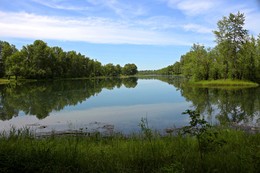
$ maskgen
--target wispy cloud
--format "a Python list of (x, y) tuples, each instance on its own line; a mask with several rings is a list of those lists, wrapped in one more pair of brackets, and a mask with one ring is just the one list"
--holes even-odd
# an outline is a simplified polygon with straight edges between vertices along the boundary
[(251, 1), (247, 3), (242, 3), (244, 2), (239, 0), (235, 3), (230, 1), (220, 0), (195, 0), (197, 1), (191, 0), (160, 0), (168, 5), (168, 7), (174, 10), (179, 10), (183, 14), (189, 17), (192, 17), (190, 21), (186, 20), (186, 23), (183, 23), (182, 26), (185, 31), (189, 31), (199, 33), (209, 33), (216, 29), (217, 25), (215, 24), (220, 20), (221, 20), (223, 16), (227, 16), (231, 13), (236, 13), (239, 11), (245, 14), (246, 18), (245, 24), (245, 28), (249, 30), (252, 34), (256, 35), (256, 34), (260, 33), (260, 25), (256, 21), (260, 16), (259, 8), (257, 6), (258, 3), (255, 1)]
[(79, 11), (89, 10), (90, 8), (91, 7), (83, 6), (84, 7), (80, 6), (76, 6), (70, 5), (68, 3), (66, 4), (65, 5), (64, 1), (58, 0), (47, 0), (49, 1), (43, 0), (31, 0), (34, 2), (47, 7), (55, 9), (66, 10), (81, 10)]
[[(250, 8), (245, 4), (237, 4), (230, 6), (226, 3), (227, 8), (221, 8), (219, 4), (223, 5), (224, 0), (217, 1), (199, 0), (195, 2), (192, 0), (160, 0), (152, 1), (154, 4), (147, 8), (138, 1), (102, 0), (77, 0), (77, 3), (71, 0), (28, 0), (32, 5), (39, 4), (32, 10), (25, 9), (11, 10), (17, 12), (9, 12), (6, 10), (0, 10), (0, 37), (11, 38), (49, 39), (75, 41), (83, 41), (93, 43), (131, 44), (166, 45), (192, 45), (192, 43), (197, 42), (207, 45), (213, 42), (214, 38), (212, 30), (216, 29), (216, 23), (223, 16), (228, 15), (228, 12), (235, 12), (238, 10), (246, 12), (246, 27), (255, 33), (259, 33), (260, 29), (255, 19), (260, 17), (260, 13), (250, 6)], [(46, 7), (55, 9), (80, 11), (84, 10), (89, 11), (75, 14), (57, 10), (52, 10), (56, 13), (45, 13)], [(159, 1), (164, 3), (158, 3), (162, 9), (158, 9), (155, 2)], [(40, 7), (45, 6), (44, 10), (36, 11)], [(156, 8), (155, 13), (152, 11)]]
[(134, 17), (141, 16), (145, 14), (147, 14), (147, 10), (144, 6), (137, 4), (136, 4), (132, 2), (131, 3), (121, 2), (117, 0), (86, 0), (90, 3), (97, 6), (102, 6), (111, 10), (116, 14), (122, 17)]
[(96, 11), (93, 9), (98, 9), (109, 10), (120, 17), (127, 18), (142, 16), (142, 15), (147, 14), (147, 9), (143, 6), (138, 4), (132, 3), (127, 3), (116, 0), (79, 0), (76, 4), (78, 5), (72, 5), (70, 0), (47, 0), (49, 1), (43, 0), (31, 0), (34, 2), (47, 7), (54, 9), (63, 10), (84, 11)]
[(245, 27), (254, 35), (256, 35), (254, 36), (260, 35), (260, 27), (259, 22), (256, 22), (257, 19), (260, 19), (260, 13), (257, 11), (247, 11), (246, 13), (245, 11), (246, 20)]
[(26, 12), (14, 13), (0, 12), (0, 37), (22, 38), (39, 39), (53, 39), (75, 41), (82, 41), (94, 43), (105, 43), (120, 44), (124, 43), (129, 44), (146, 44), (151, 45), (155, 44), (160, 45), (166, 44), (181, 45), (190, 45), (192, 40), (185, 40), (183, 36), (177, 34), (169, 33), (168, 34), (161, 32), (150, 30), (149, 28), (145, 28), (137, 26), (133, 26), (127, 25), (125, 21), (120, 21), (104, 18), (92, 17), (82, 18), (72, 19), (74, 18), (55, 17), (45, 16), (33, 14), (25, 13)]
[(166, 16), (154, 16), (144, 19), (140, 19), (135, 21), (134, 23), (138, 24), (138, 25), (150, 28), (152, 30), (164, 30), (173, 29), (178, 27), (178, 23), (174, 21), (174, 19), (170, 17)]
[(207, 26), (204, 26), (196, 24), (186, 24), (184, 25), (183, 26), (184, 30), (189, 31), (191, 31), (197, 33), (203, 33), (205, 34), (212, 33), (212, 32), (214, 29), (206, 27)]
[(197, 1), (191, 0), (166, 0), (167, 3), (170, 8), (177, 9), (181, 10), (181, 11), (187, 15), (195, 15), (202, 14), (206, 13), (213, 8), (215, 8), (218, 3), (216, 2), (218, 1), (201, 0)]

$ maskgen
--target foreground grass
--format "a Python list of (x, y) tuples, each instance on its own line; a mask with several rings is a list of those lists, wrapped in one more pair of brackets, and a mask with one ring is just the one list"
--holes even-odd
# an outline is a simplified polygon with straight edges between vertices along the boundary
[(206, 80), (194, 82), (190, 82), (189, 84), (194, 86), (211, 87), (255, 87), (259, 86), (259, 84), (249, 81), (237, 80), (233, 80), (227, 79), (225, 80)]
[(129, 137), (125, 137), (121, 135), (116, 135), (108, 137), (102, 137), (100, 133), (95, 133), (85, 136), (80, 135), (72, 136), (53, 136), (37, 139), (25, 132), (14, 133), (7, 137), (3, 134), (0, 138), (0, 172), (61, 172), (65, 173), (70, 172), (90, 172), (97, 173), (101, 172), (122, 173), (126, 172), (133, 173), (137, 172), (158, 173), (181, 172), (237, 172), (259, 172), (260, 168), (260, 134), (248, 134), (244, 132), (225, 129), (218, 129), (218, 141), (226, 141), (219, 146), (217, 142), (202, 153), (199, 150), (198, 142), (195, 137), (178, 135), (176, 136), (162, 136), (155, 134), (151, 136), (147, 137), (141, 135), (133, 135)]

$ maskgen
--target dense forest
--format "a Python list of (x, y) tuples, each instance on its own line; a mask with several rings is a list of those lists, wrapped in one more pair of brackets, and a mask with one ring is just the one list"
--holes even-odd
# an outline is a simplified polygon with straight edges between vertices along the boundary
[(119, 64), (115, 65), (111, 63), (104, 65), (97, 61), (89, 58), (79, 53), (72, 51), (65, 52), (62, 48), (58, 47), (49, 47), (43, 40), (37, 40), (33, 42), (35, 43), (25, 46), (23, 46), (21, 50), (17, 50), (15, 46), (9, 43), (4, 41), (0, 41), (0, 77), (8, 77), (12, 76), (24, 78), (31, 79), (61, 78), (89, 77), (104, 76), (112, 77), (123, 75), (133, 75), (137, 73), (137, 66), (134, 64), (126, 64), (122, 68)]
[(213, 48), (205, 48), (205, 46), (198, 44), (194, 44), (191, 48), (191, 50), (184, 55), (182, 55), (179, 61), (174, 63), (174, 64), (156, 71), (144, 71), (141, 73), (145, 74), (152, 73), (157, 74), (172, 75), (178, 75), (182, 74), (186, 77), (195, 81), (203, 80), (230, 79), (235, 79), (244, 80), (259, 81), (260, 77), (260, 33), (257, 38), (257, 40), (254, 36), (250, 36), (248, 30), (244, 29), (245, 19), (245, 15), (239, 12), (236, 14), (231, 14), (227, 17), (225, 17), (217, 23), (217, 30), (213, 31), (216, 38), (216, 46)]

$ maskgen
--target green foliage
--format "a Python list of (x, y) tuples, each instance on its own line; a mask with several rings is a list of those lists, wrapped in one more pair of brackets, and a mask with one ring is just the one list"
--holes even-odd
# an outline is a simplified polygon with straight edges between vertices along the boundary
[(186, 110), (183, 114), (189, 114), (189, 115), (191, 119), (190, 124), (189, 126), (185, 126), (183, 129), (184, 134), (189, 134), (196, 137), (198, 141), (199, 146), (199, 150), (202, 158), (202, 154), (206, 152), (210, 152), (215, 151), (217, 147), (222, 147), (226, 142), (226, 140), (220, 137), (219, 138), (220, 134), (216, 129), (213, 129), (211, 125), (203, 118), (201, 118), (201, 116), (198, 112), (190, 110)]
[(154, 173), (185, 172), (191, 172), (195, 173), (204, 172), (231, 173), (234, 172), (258, 172), (260, 168), (259, 166), (260, 154), (259, 152), (260, 138), (259, 134), (249, 135), (243, 132), (225, 129), (215, 129), (218, 133), (218, 138), (226, 139), (226, 143), (221, 147), (217, 147), (213, 150), (208, 152), (204, 152), (203, 160), (200, 159), (197, 147), (197, 142), (193, 137), (173, 136), (166, 136), (162, 137), (156, 136), (152, 139), (152, 144), (150, 141), (141, 139), (136, 135), (125, 137), (121, 135), (117, 135), (106, 137), (96, 133), (91, 133), (87, 135), (63, 136), (53, 136), (42, 138), (35, 138), (27, 132), (19, 132), (15, 131), (9, 136), (0, 135), (0, 172), (60, 172), (61, 170), (65, 173), (74, 172), (96, 172), (131, 173), (135, 172)]
[(190, 110), (186, 110), (183, 114), (189, 114), (190, 118), (191, 118), (190, 125), (183, 128), (183, 130), (184, 134), (188, 134), (192, 136), (195, 136), (198, 142), (198, 149), (200, 156), (201, 161), (200, 166), (200, 168), (204, 173), (207, 168), (205, 166), (204, 162), (206, 158), (205, 156), (207, 152), (208, 153), (217, 151), (219, 148), (223, 147), (223, 145), (227, 143), (225, 139), (220, 137), (220, 132), (212, 128), (212, 127), (198, 112)]
[(139, 125), (141, 129), (141, 131), (145, 138), (149, 139), (151, 142), (152, 136), (153, 138), (153, 133), (151, 128), (149, 128), (148, 120), (147, 117), (145, 118), (141, 118), (141, 123), (140, 121)]
[(111, 63), (107, 64), (104, 66), (104, 74), (107, 76), (113, 77), (120, 76), (122, 69), (122, 68), (119, 64), (117, 65), (116, 66)]
[(245, 20), (245, 15), (239, 12), (237, 14), (233, 14), (231, 13), (228, 18), (226, 17), (225, 17), (217, 23), (218, 27), (218, 30), (213, 32), (216, 36), (216, 40), (218, 44), (221, 49), (220, 53), (225, 57), (224, 63), (225, 65), (225, 78), (229, 77), (233, 79), (241, 79), (242, 77), (238, 70), (239, 69), (238, 64), (239, 60), (239, 56), (238, 56), (240, 52), (242, 47), (248, 38), (248, 32), (247, 30), (243, 28)]
[(122, 69), (122, 74), (125, 75), (133, 75), (137, 74), (138, 70), (137, 71), (137, 66), (134, 64), (126, 64)]
[(218, 28), (214, 32), (216, 39), (217, 45), (213, 48), (207, 49), (202, 45), (198, 44), (194, 44), (189, 52), (181, 56), (180, 61), (175, 63), (174, 64), (156, 71), (155, 73), (160, 74), (168, 75), (177, 74), (182, 74), (187, 78), (193, 81), (207, 80), (228, 79), (258, 81), (260, 80), (260, 35), (256, 40), (253, 36), (249, 37), (248, 30), (244, 29), (245, 17), (243, 13), (238, 12), (237, 14), (230, 13), (228, 17), (223, 17), (217, 24)]
[(25, 70), (23, 66), (23, 61), (22, 54), (21, 52), (17, 52), (15, 53), (10, 56), (6, 58), (5, 64), (6, 72), (5, 72), (7, 76), (15, 76), (16, 80), (17, 78), (17, 77), (22, 75), (25, 71)]
[(201, 116), (198, 112), (190, 110), (186, 110), (187, 111), (183, 112), (183, 114), (187, 114), (189, 115), (191, 119), (190, 124), (189, 126), (185, 126), (183, 129), (184, 133), (186, 133), (190, 134), (199, 138), (203, 133), (207, 131), (207, 129), (211, 127), (208, 123), (204, 118), (201, 118)]
[(4, 42), (0, 41), (0, 77), (3, 77), (5, 74), (5, 69), (6, 67), (5, 62), (7, 58), (8, 57), (10, 56), (17, 51), (17, 50), (14, 45), (10, 45), (8, 42)]
[(71, 78), (83, 77), (87, 77), (106, 76), (111, 77), (120, 76), (123, 72), (125, 76), (126, 75), (133, 75), (137, 73), (137, 68), (135, 64), (126, 64), (124, 68), (119, 65), (114, 65), (111, 63), (103, 66), (100, 62), (89, 58), (74, 51), (64, 52), (61, 48), (57, 47), (49, 47), (44, 41), (40, 40), (35, 40), (33, 44), (25, 46), (19, 51), (12, 45), (6, 42), (0, 42), (0, 77), (7, 76), (15, 76), (15, 78), (20, 77), (30, 79)]
[(250, 81), (234, 80), (228, 79), (224, 80), (218, 79), (220, 80), (205, 80), (194, 82), (190, 82), (188, 83), (194, 86), (200, 86), (211, 87), (209, 86), (217, 87), (221, 87), (221, 86), (226, 88), (229, 87), (236, 87), (236, 86), (240, 88), (243, 87), (255, 87), (259, 86), (258, 84)]

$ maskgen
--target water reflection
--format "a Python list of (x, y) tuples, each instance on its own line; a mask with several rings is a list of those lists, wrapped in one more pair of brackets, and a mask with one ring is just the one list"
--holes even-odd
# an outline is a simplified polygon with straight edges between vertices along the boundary
[(232, 122), (239, 124), (244, 124), (260, 126), (260, 87), (252, 88), (217, 88), (205, 88), (191, 87), (186, 84), (183, 78), (158, 78), (174, 86), (179, 89), (183, 97), (188, 101), (192, 102), (194, 109), (198, 111), (202, 114), (210, 121), (214, 121), (216, 118), (220, 124), (224, 124)]
[(45, 82), (29, 83), (21, 85), (0, 85), (0, 121), (0, 130), (6, 129), (12, 125), (19, 127), (28, 126), (47, 127), (39, 131), (52, 131), (53, 129), (60, 130), (68, 128), (70, 123), (77, 128), (85, 128), (99, 122), (115, 125), (115, 129), (124, 132), (136, 131), (141, 118), (147, 116), (151, 126), (156, 129), (163, 129), (174, 126), (179, 127), (188, 124), (189, 120), (188, 117), (180, 114), (187, 109), (195, 109), (202, 113), (206, 118), (210, 122), (223, 124), (229, 122), (252, 124), (260, 126), (260, 88), (232, 89), (199, 88), (187, 86), (185, 79), (180, 77), (158, 77), (154, 78), (125, 78), (81, 80), (61, 80)]
[(119, 79), (121, 78), (109, 79), (82, 80), (62, 81), (63, 80), (55, 81), (43, 82), (31, 83), (27, 83), (23, 85), (2, 85), (0, 89), (0, 120), (8, 120), (19, 115), (19, 112), (22, 111), (27, 115), (34, 115), (38, 117), (36, 118), (42, 119), (46, 117), (53, 111), (58, 111), (62, 110), (66, 106), (74, 106), (99, 93), (104, 89), (112, 90), (116, 87), (119, 88), (123, 85), (127, 88), (134, 88), (137, 84), (137, 78), (127, 78)]

